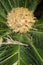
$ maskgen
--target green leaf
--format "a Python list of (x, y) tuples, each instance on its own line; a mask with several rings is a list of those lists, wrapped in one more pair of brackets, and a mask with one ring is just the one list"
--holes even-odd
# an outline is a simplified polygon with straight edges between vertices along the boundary
[(12, 65), (16, 63), (16, 61), (18, 65), (30, 65), (31, 64), (36, 65), (40, 65), (38, 61), (37, 59), (36, 61), (35, 54), (33, 57), (33, 53), (32, 50), (30, 46), (29, 47), (17, 45), (11, 45), (7, 46), (2, 46), (0, 49), (1, 49), (0, 54), (0, 65)]

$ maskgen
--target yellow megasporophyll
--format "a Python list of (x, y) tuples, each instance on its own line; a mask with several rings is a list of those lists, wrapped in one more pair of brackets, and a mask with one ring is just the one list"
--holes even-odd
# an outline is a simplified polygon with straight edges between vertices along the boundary
[(31, 11), (26, 8), (21, 7), (20, 9), (19, 7), (17, 8), (12, 9), (10, 13), (8, 13), (7, 17), (7, 21), (9, 28), (13, 30), (15, 32), (25, 33), (29, 31), (31, 29), (35, 22), (35, 18), (32, 12), (33, 11)]

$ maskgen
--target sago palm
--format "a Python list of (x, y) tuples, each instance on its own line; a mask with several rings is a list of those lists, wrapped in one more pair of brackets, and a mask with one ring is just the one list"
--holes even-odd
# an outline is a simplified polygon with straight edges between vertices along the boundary
[(0, 65), (43, 65), (43, 20), (42, 19), (38, 20), (34, 15), (34, 12), (37, 6), (40, 1), (38, 0), (0, 0)]

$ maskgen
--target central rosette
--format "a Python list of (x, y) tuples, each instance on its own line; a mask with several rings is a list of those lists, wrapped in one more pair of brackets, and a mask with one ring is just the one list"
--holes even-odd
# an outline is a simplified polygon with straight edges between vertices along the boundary
[(26, 8), (20, 7), (22, 8), (17, 7), (19, 8), (15, 8), (11, 10), (12, 11), (8, 13), (7, 17), (7, 21), (9, 28), (13, 30), (15, 32), (25, 33), (29, 31), (31, 29), (35, 22), (35, 18), (32, 11), (31, 11)]

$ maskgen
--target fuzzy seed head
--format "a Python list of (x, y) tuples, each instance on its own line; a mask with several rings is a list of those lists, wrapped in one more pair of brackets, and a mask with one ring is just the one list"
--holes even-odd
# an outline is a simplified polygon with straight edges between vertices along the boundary
[(15, 32), (25, 33), (29, 31), (31, 29), (35, 22), (35, 18), (32, 12), (33, 11), (30, 11), (26, 8), (21, 7), (20, 9), (19, 7), (17, 8), (12, 9), (10, 13), (8, 13), (7, 18), (8, 27), (14, 31)]

